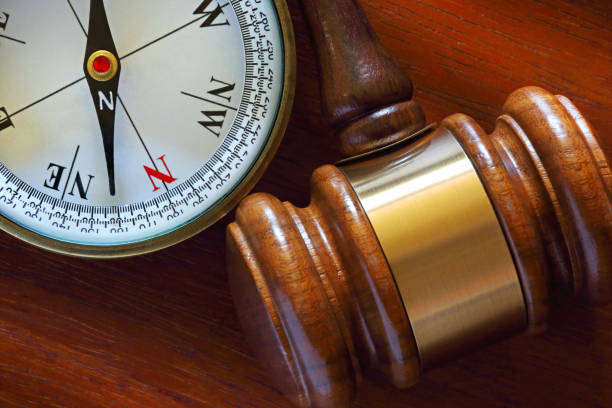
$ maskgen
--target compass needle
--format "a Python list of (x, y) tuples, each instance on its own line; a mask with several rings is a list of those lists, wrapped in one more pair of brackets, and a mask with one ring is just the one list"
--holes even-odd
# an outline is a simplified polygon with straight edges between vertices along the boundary
[(90, 9), (89, 27), (87, 35), (87, 42), (84, 65), (84, 69), (101, 130), (108, 177), (110, 194), (114, 196), (116, 192), (115, 181), (115, 154), (114, 150), (115, 140), (115, 111), (121, 66), (110, 28), (103, 0), (90, 0)]
[[(89, 257), (118, 257), (154, 251), (186, 239), (214, 223), (235, 206), (257, 182), (278, 148), (289, 117), (295, 84), (294, 44), (289, 13), (284, 0), (259, 0), (255, 3), (236, 0), (198, 0), (182, 2), (163, 0), (106, 1), (102, 0), (66, 0), (48, 3), (38, 0), (0, 1), (0, 137), (7, 142), (0, 152), (0, 228), (29, 242), (55, 251)], [(53, 67), (31, 76), (32, 69), (42, 65)], [(24, 40), (24, 45), (1, 36)], [(16, 193), (3, 200), (5, 192)]]

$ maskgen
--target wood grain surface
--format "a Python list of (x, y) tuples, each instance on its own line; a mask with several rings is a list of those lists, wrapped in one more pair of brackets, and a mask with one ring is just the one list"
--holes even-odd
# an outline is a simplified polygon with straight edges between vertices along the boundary
[[(207, 231), (182, 244), (159, 253), (126, 260), (96, 261), (72, 259), (33, 249), (3, 234), (0, 249), (0, 408), (67, 407), (215, 407), (292, 407), (257, 365), (239, 329), (224, 268), (224, 233), (232, 214)], [(416, 99), (432, 122), (458, 111), (474, 117), (489, 132), (509, 92), (524, 85), (538, 85), (571, 98), (597, 130), (605, 153), (612, 158), (612, 94), (612, 4), (606, 0), (517, 0), (513, 2), (484, 0), (363, 0), (365, 11), (385, 45), (412, 77)], [(365, 379), (354, 408), (436, 407), (612, 407), (612, 306), (592, 310), (571, 304), (553, 314), (549, 330), (543, 335), (511, 339), (429, 372), (417, 386), (402, 392), (373, 379)], [(295, 0), (290, 0), (296, 31), (299, 70), (296, 105), (287, 135), (277, 157), (255, 190), (268, 192), (299, 205), (307, 205), (309, 175), (314, 168), (339, 158), (338, 151), (330, 146), (330, 127), (322, 122), (315, 58), (301, 10)]]

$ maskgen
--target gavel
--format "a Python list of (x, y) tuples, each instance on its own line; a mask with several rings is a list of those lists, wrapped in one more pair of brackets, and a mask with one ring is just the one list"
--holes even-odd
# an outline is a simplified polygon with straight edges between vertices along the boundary
[(311, 180), (311, 203), (300, 209), (261, 192), (247, 197), (237, 209), (235, 221), (227, 229), (227, 265), (235, 304), (248, 341), (279, 389), (300, 407), (348, 407), (364, 371), (381, 376), (401, 389), (415, 384), (424, 371), (477, 348), (520, 333), (544, 331), (551, 307), (569, 297), (578, 297), (588, 304), (599, 305), (612, 301), (612, 171), (591, 126), (569, 99), (535, 87), (520, 88), (509, 96), (491, 134), (487, 135), (472, 118), (459, 114), (449, 116), (434, 128), (425, 126), (425, 115), (412, 97), (412, 82), (380, 43), (356, 0), (303, 0), (303, 6), (317, 51), (322, 81), (323, 111), (337, 131), (342, 153), (351, 158), (315, 170)]

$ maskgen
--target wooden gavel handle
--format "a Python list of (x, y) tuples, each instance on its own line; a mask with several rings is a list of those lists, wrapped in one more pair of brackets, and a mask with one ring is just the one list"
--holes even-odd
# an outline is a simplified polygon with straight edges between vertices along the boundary
[(321, 76), (322, 109), (331, 125), (337, 130), (341, 152), (346, 156), (361, 154), (395, 142), (411, 135), (425, 126), (425, 116), (419, 104), (411, 100), (413, 89), (410, 78), (380, 43), (357, 0), (301, 0), (311, 31), (318, 59)]

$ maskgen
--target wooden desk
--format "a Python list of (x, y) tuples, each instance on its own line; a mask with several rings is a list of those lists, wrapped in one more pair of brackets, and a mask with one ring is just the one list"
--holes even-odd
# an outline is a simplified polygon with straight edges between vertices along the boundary
[[(224, 231), (231, 215), (211, 229), (174, 248), (143, 257), (114, 261), (89, 261), (66, 258), (31, 248), (4, 235), (0, 247), (0, 408), (64, 407), (215, 407), (291, 407), (258, 368), (242, 336), (235, 316), (224, 269)], [(569, 96), (592, 122), (608, 155), (612, 158), (612, 93), (612, 4), (606, 0), (542, 1), (440, 0), (364, 0), (365, 9), (383, 41), (413, 77), (417, 100), (423, 105), (431, 122), (457, 111), (472, 115), (489, 131), (507, 94), (522, 85), (539, 85)], [(554, 315), (549, 332), (541, 336), (516, 338), (480, 351), (427, 374), (418, 386), (401, 392), (368, 378), (354, 407), (367, 408), (422, 407), (612, 407), (612, 306), (594, 311), (569, 304)], [(299, 76), (294, 114), (279, 154), (256, 190), (269, 192), (295, 203), (306, 204), (310, 170), (339, 156), (330, 145), (330, 129), (321, 121), (316, 66), (308, 34), (297, 1), (291, 0), (298, 47)]]

